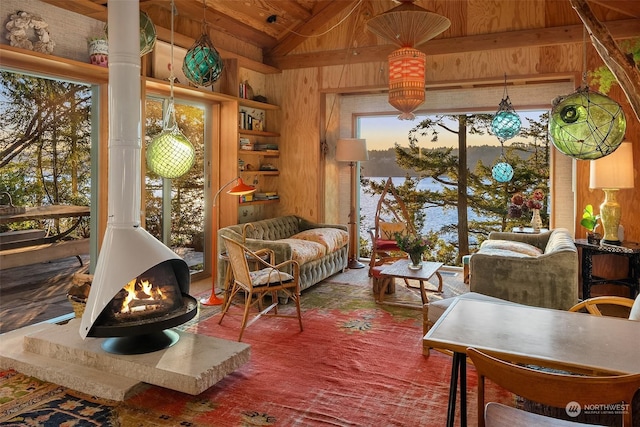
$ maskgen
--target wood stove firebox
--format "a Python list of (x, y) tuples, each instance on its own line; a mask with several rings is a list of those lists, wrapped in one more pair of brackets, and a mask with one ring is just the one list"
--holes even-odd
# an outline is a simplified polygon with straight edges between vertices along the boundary
[(103, 342), (102, 347), (105, 351), (118, 354), (137, 354), (155, 351), (171, 346), (177, 342), (178, 334), (169, 329), (191, 320), (197, 313), (197, 300), (188, 294), (190, 280), (188, 268), (182, 259), (170, 259), (151, 268), (129, 282), (121, 289), (105, 307), (94, 323), (88, 334), (89, 337), (109, 338)]

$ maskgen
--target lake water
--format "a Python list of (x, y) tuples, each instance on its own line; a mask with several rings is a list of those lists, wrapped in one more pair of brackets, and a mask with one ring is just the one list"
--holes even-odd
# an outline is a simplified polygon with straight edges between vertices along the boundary
[[(441, 207), (430, 207), (422, 209), (425, 213), (425, 223), (422, 232), (426, 233), (430, 231), (438, 231), (444, 226), (458, 223), (456, 208), (445, 209)], [(376, 195), (365, 194), (364, 190), (360, 188), (360, 204), (361, 226), (361, 237), (370, 240), (367, 230), (373, 228), (374, 224), (376, 207), (380, 196)], [(423, 178), (417, 185), (417, 190), (427, 190), (438, 191), (442, 190), (443, 185), (435, 181), (431, 178)], [(405, 182), (405, 177), (393, 177), (392, 180), (395, 186), (401, 185)], [(457, 238), (456, 233), (441, 234), (448, 242)], [(476, 220), (481, 218), (468, 208), (468, 220)], [(367, 179), (377, 182), (384, 182), (388, 177), (371, 177)]]

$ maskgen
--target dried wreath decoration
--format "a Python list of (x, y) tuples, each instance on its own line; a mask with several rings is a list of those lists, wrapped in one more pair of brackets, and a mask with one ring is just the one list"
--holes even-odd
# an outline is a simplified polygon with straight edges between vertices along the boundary
[[(6, 25), (6, 29), (10, 32), (6, 36), (12, 46), (48, 54), (52, 54), (55, 43), (51, 39), (48, 29), (48, 25), (40, 16), (32, 14), (28, 12), (19, 11), (14, 14), (10, 15), (9, 20)], [(39, 40), (34, 43), (28, 38), (28, 29), (33, 29)]]

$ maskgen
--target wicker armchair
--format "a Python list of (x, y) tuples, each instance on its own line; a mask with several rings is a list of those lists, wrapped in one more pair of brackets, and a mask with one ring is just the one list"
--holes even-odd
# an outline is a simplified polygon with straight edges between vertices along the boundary
[[(263, 315), (279, 317), (297, 318), (301, 332), (303, 329), (300, 305), (300, 297), (299, 266), (296, 261), (290, 259), (274, 266), (275, 253), (269, 249), (263, 249), (253, 252), (245, 246), (223, 235), (224, 242), (232, 269), (233, 279), (229, 295), (225, 300), (219, 324), (221, 324), (230, 307), (232, 300), (242, 290), (244, 294), (244, 312), (241, 325), (240, 335), (238, 341), (241, 341), (245, 329)], [(278, 313), (278, 291), (283, 292), (295, 302), (297, 315), (286, 315)], [(261, 268), (251, 272), (248, 265), (248, 259), (257, 262)], [(257, 304), (260, 312), (248, 321), (250, 309)], [(271, 299), (270, 304), (263, 309), (263, 300), (266, 295), (270, 295)]]

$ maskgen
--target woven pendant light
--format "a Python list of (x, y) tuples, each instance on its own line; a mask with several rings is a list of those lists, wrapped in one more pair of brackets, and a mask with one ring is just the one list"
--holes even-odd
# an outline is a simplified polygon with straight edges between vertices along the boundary
[(425, 101), (425, 73), (426, 55), (422, 52), (409, 46), (393, 51), (388, 57), (389, 65), (389, 93), (388, 98), (389, 104), (398, 109), (401, 113), (398, 118), (404, 120), (412, 120), (416, 117), (412, 112)]
[(203, 34), (186, 53), (183, 63), (182, 70), (188, 80), (192, 83), (199, 86), (210, 86), (220, 78), (223, 70), (223, 62), (219, 54), (207, 33), (206, 12), (206, 2), (203, 0), (203, 16), (204, 14), (202, 29)]
[(621, 106), (615, 101), (600, 93), (591, 91), (585, 85), (572, 94), (555, 98), (549, 121), (549, 135), (555, 147), (564, 154), (577, 159), (586, 160), (595, 160), (610, 154), (620, 145), (624, 138), (626, 129), (626, 119)]
[(370, 19), (367, 23), (368, 29), (375, 34), (400, 47), (389, 55), (389, 103), (401, 112), (398, 118), (411, 120), (415, 118), (413, 111), (425, 101), (425, 75), (426, 57), (424, 53), (414, 48), (429, 40), (449, 28), (451, 21), (447, 18), (413, 4), (413, 0), (401, 0), (399, 5)]
[(403, 0), (400, 5), (394, 8), (380, 14), (370, 19), (367, 23), (368, 29), (375, 34), (400, 47), (415, 47), (431, 39), (449, 28), (451, 23), (449, 19), (443, 16), (425, 9), (413, 4), (413, 0)]

